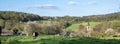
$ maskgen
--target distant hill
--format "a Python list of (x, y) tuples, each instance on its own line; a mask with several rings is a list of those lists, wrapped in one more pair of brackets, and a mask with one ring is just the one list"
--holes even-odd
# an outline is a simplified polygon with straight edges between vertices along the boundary
[(61, 17), (59, 16), (55, 17), (51, 17), (47, 16), (43, 17), (43, 19), (48, 20), (58, 21), (62, 20), (76, 23), (76, 22), (80, 23), (78, 22), (82, 22), (86, 21), (84, 22), (88, 21), (89, 18), (89, 21), (98, 22), (109, 21), (116, 20), (120, 20), (120, 12), (114, 12), (116, 13), (112, 13), (106, 14), (96, 15), (84, 16), (80, 17), (76, 16), (65, 16)]
[(89, 17), (89, 21), (99, 21), (97, 22), (105, 21), (118, 20), (120, 20), (120, 12), (111, 13), (107, 14), (99, 15), (93, 15), (80, 17), (74, 16), (67, 16), (59, 17), (61, 16), (55, 17), (45, 16), (41, 17), (38, 15), (27, 13), (22, 12), (8, 11), (0, 11), (0, 19), (6, 20), (10, 20), (21, 21), (25, 22), (28, 21), (41, 20), (50, 20), (51, 19), (53, 21), (60, 21), (61, 19), (67, 21), (79, 22), (82, 21), (87, 21)]
[(97, 15), (85, 16), (82, 17), (81, 20), (88, 20), (85, 18), (89, 18), (90, 21), (107, 21), (116, 20), (120, 20), (120, 12), (115, 12), (117, 13), (112, 13), (100, 15)]
[(42, 19), (40, 16), (33, 14), (21, 12), (9, 11), (0, 11), (0, 19), (6, 20), (10, 20), (21, 21), (25, 22), (28, 21), (33, 21)]

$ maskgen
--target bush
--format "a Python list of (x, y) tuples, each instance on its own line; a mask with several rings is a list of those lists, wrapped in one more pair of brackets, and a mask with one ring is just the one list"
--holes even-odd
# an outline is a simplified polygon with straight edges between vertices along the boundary
[[(102, 36), (112, 35), (109, 33), (111, 30), (109, 30), (109, 28), (112, 28), (112, 30), (115, 32), (112, 32), (112, 33), (119, 33), (120, 32), (120, 24), (119, 25), (120, 21), (109, 21), (109, 22), (103, 22), (103, 23), (99, 24), (94, 27), (93, 30), (94, 30), (94, 32), (93, 35), (99, 35), (99, 36), (101, 35)], [(106, 35), (106, 34), (108, 34)], [(114, 30), (113, 29), (114, 29)], [(109, 31), (108, 30), (109, 30)], [(106, 33), (105, 33), (106, 32)], [(94, 33), (95, 33), (95, 34)]]
[(113, 29), (110, 28), (106, 30), (105, 33), (106, 35), (104, 36), (113, 36), (115, 33)]
[(94, 32), (92, 34), (95, 36), (104, 36), (105, 32), (108, 28), (110, 28), (111, 23), (109, 22), (103, 22), (103, 23), (96, 25), (93, 29)]

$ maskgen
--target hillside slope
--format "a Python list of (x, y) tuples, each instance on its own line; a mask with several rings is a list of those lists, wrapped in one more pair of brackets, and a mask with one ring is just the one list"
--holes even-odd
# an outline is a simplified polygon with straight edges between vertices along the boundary
[(32, 14), (21, 12), (9, 11), (0, 11), (0, 19), (6, 20), (10, 20), (21, 21), (26, 22), (27, 21), (31, 21), (43, 19), (39, 16), (34, 14)]
[(107, 14), (97, 15), (85, 16), (82, 17), (81, 20), (87, 20), (88, 17), (90, 21), (107, 21), (116, 20), (120, 20), (120, 12), (115, 12), (117, 13), (111, 13)]

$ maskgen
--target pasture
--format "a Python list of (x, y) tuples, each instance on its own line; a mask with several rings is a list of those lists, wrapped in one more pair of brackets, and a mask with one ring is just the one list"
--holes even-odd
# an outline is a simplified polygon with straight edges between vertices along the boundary
[[(79, 25), (81, 24), (85, 26), (87, 25), (87, 22), (82, 22), (84, 23), (77, 23), (73, 24), (67, 28), (67, 31), (75, 31), (79, 29)], [(96, 25), (102, 23), (100, 22), (90, 22), (91, 28), (92, 28)]]

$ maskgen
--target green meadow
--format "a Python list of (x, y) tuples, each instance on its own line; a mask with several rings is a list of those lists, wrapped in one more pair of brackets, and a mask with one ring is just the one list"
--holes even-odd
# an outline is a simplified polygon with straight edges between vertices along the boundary
[(1, 36), (1, 39), (0, 37), (2, 44), (119, 44), (120, 42), (120, 37), (103, 37), (99, 38), (93, 37), (72, 37), (58, 36), (48, 35), (44, 35), (38, 36), (37, 40), (33, 39), (33, 37), (31, 36), (23, 36), (25, 35), (21, 36), (15, 36), (17, 35), (13, 36)]
[[(77, 23), (73, 24), (67, 28), (67, 31), (75, 31), (79, 29), (79, 25), (81, 24), (85, 26), (87, 25), (87, 22), (82, 22), (84, 23)], [(95, 27), (96, 25), (102, 23), (100, 22), (90, 22), (91, 28)]]

